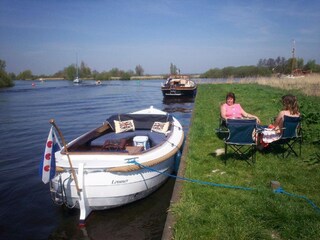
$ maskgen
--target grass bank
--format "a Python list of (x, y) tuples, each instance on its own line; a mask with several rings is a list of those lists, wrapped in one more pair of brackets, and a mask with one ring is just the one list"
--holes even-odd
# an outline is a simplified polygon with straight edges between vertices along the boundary
[[(306, 197), (320, 207), (320, 176), (319, 172), (320, 162), (319, 156), (320, 108), (320, 98), (315, 96), (307, 96), (299, 90), (287, 90), (256, 84), (200, 84), (194, 109), (192, 126), (188, 136), (189, 144), (186, 156), (186, 168), (184, 177), (207, 182), (252, 188), (253, 190), (246, 190), (208, 186), (184, 181), (180, 200), (171, 206), (170, 210), (176, 222), (173, 228), (173, 239), (307, 239), (320, 239), (320, 212), (314, 208), (304, 199), (274, 193), (270, 187), (270, 181), (275, 180), (280, 182), (282, 187), (286, 192)], [(224, 101), (225, 94), (230, 91), (236, 92), (236, 99), (246, 111), (258, 115), (263, 124), (268, 124), (271, 118), (277, 114), (281, 108), (279, 99), (286, 93), (292, 93), (297, 95), (303, 117), (304, 140), (301, 159), (291, 156), (283, 160), (281, 154), (277, 155), (272, 152), (258, 152), (255, 166), (249, 166), (246, 162), (237, 160), (229, 156), (226, 166), (223, 160), (224, 156), (215, 156), (214, 150), (224, 147), (223, 141), (214, 133), (218, 125), (220, 103)]]

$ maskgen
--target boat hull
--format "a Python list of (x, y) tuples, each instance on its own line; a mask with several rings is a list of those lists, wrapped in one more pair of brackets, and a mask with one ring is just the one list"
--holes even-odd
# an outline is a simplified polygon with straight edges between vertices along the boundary
[[(129, 172), (108, 172), (96, 170), (85, 171), (83, 178), (84, 185), (82, 189), (87, 200), (88, 206), (92, 210), (103, 210), (118, 207), (133, 202), (146, 197), (159, 188), (168, 178), (168, 174), (172, 173), (175, 161), (174, 157), (172, 157), (167, 160), (151, 168), (144, 168), (137, 171)], [(53, 192), (61, 192), (60, 186), (59, 182), (63, 182), (63, 189), (66, 199), (68, 205), (80, 208), (79, 203), (79, 198), (75, 183), (72, 179), (71, 173), (65, 172), (56, 176), (52, 181)], [(79, 175), (78, 178), (82, 178)]]
[(161, 90), (162, 90), (163, 97), (192, 97), (192, 98), (196, 96), (197, 90), (196, 88), (188, 89), (179, 88), (172, 90), (173, 89), (163, 87)]

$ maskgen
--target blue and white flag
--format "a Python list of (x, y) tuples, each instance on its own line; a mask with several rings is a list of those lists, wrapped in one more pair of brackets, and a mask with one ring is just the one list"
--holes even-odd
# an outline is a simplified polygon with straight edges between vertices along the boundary
[(55, 175), (55, 167), (56, 169), (55, 162), (55, 152), (59, 150), (61, 148), (59, 142), (53, 129), (53, 127), (51, 127), (46, 144), (43, 160), (41, 161), (39, 170), (42, 180), (45, 184), (49, 182)]

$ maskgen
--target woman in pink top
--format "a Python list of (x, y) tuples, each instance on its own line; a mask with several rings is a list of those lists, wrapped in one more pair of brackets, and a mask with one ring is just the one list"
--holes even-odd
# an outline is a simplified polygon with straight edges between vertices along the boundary
[(221, 111), (221, 116), (223, 119), (234, 118), (255, 118), (257, 121), (257, 123), (260, 123), (260, 119), (256, 116), (248, 113), (243, 110), (240, 104), (236, 104), (235, 101), (235, 94), (231, 92), (228, 92), (226, 96), (226, 103), (222, 104), (221, 106), (220, 113)]

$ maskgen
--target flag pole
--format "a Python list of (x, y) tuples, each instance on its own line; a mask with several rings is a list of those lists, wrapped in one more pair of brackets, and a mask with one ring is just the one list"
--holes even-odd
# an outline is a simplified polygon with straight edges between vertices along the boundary
[(50, 121), (50, 125), (51, 123), (57, 131), (59, 135), (61, 140), (64, 147), (65, 152), (67, 156), (71, 171), (72, 175), (72, 177), (74, 178), (76, 189), (79, 196), (80, 192), (80, 191), (76, 174), (71, 161), (68, 150), (67, 145), (64, 138), (62, 133), (56, 124), (54, 120), (55, 119), (51, 119)]

